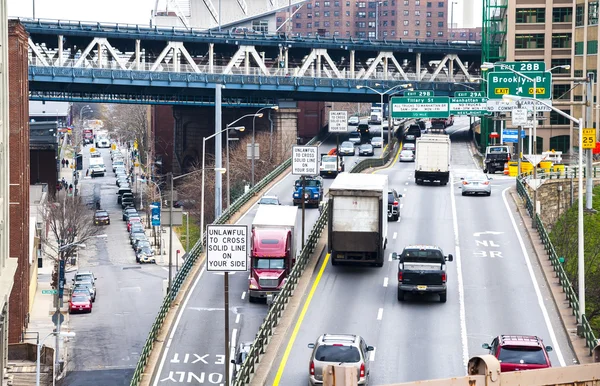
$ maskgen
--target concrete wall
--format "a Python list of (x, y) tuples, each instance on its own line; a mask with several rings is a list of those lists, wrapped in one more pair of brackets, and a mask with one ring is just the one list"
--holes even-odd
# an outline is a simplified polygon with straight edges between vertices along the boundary
[(29, 283), (30, 279), (29, 248), (29, 195), (30, 175), (29, 128), (28, 119), (29, 115), (28, 90), (28, 35), (23, 26), (17, 21), (11, 20), (9, 24), (9, 80), (10, 100), (9, 104), (10, 138), (10, 257), (18, 260), (18, 267), (14, 279), (14, 285), (10, 296), (9, 309), (11, 316), (9, 320), (9, 343), (16, 343), (21, 341), (21, 334), (27, 325), (29, 309)]

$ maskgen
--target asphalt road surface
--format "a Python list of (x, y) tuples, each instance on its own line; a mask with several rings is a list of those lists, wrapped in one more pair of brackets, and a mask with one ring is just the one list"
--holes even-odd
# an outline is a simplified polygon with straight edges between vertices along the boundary
[[(209, 273), (202, 270), (195, 280), (190, 292), (186, 296), (183, 308), (177, 317), (166, 348), (161, 355), (158, 369), (152, 385), (200, 384), (213, 385), (223, 385), (225, 381), (225, 371), (232, 371), (232, 367), (225, 363), (224, 296), (223, 274)], [(252, 342), (268, 310), (266, 303), (249, 303), (247, 296), (248, 284), (248, 272), (229, 274), (230, 329), (231, 353), (239, 342)], [(268, 194), (278, 196), (282, 205), (292, 205), (292, 196), (294, 183), (296, 176), (288, 175), (271, 189)], [(318, 209), (306, 209), (306, 226), (305, 237), (307, 238), (318, 215)], [(254, 206), (237, 223), (250, 226), (258, 207)], [(335, 146), (335, 138), (330, 137), (320, 146), (319, 153), (325, 153)], [(358, 161), (360, 157), (344, 157), (346, 170), (350, 170)], [(299, 223), (296, 228), (297, 240), (300, 240), (301, 231)], [(333, 179), (324, 179), (325, 188), (329, 187)], [(382, 149), (375, 149), (375, 157), (379, 157)], [(340, 136), (340, 143), (346, 138)], [(301, 243), (296, 241), (299, 250)]]
[[(308, 363), (311, 351), (307, 346), (324, 333), (342, 333), (359, 334), (376, 349), (370, 354), (370, 384), (386, 384), (466, 375), (466, 362), (470, 356), (487, 353), (480, 346), (500, 334), (530, 334), (540, 336), (556, 349), (550, 354), (554, 367), (572, 363), (573, 356), (559, 318), (526, 236), (521, 233), (513, 214), (514, 210), (503, 192), (514, 183), (514, 179), (498, 174), (494, 177), (492, 196), (462, 197), (459, 188), (461, 174), (477, 169), (466, 141), (468, 120), (460, 117), (448, 131), (453, 134), (451, 169), (452, 182), (446, 186), (414, 184), (414, 163), (396, 163), (379, 173), (389, 175), (389, 184), (403, 194), (400, 221), (389, 224), (387, 253), (389, 257), (383, 268), (331, 266), (326, 257), (322, 276), (315, 275), (316, 290), (303, 319), (295, 322), (277, 358), (286, 358), (273, 366), (267, 384), (284, 386), (307, 385)], [(430, 244), (440, 246), (446, 254), (452, 253), (456, 259), (448, 265), (448, 303), (440, 303), (437, 295), (419, 297), (409, 296), (403, 303), (397, 300), (397, 263), (391, 260), (391, 252), (400, 252), (408, 244)]]
[[(110, 213), (111, 224), (103, 227), (102, 233), (108, 236), (86, 242), (86, 248), (80, 252), (79, 270), (93, 272), (97, 278), (97, 298), (93, 305), (93, 312), (89, 314), (75, 314), (70, 316), (70, 329), (77, 334), (69, 345), (68, 374), (63, 383), (70, 386), (129, 385), (142, 348), (152, 324), (156, 316), (163, 298), (162, 290), (163, 280), (167, 278), (167, 270), (159, 265), (148, 264), (141, 266), (136, 264), (134, 252), (130, 245), (128, 232), (121, 216), (121, 207), (117, 203), (115, 176), (112, 170), (108, 149), (101, 149), (107, 170), (104, 177), (81, 179), (81, 193), (84, 198), (92, 194), (94, 189), (101, 191), (101, 206)], [(84, 176), (89, 160), (89, 145), (83, 150), (84, 158)], [(69, 284), (72, 278), (72, 274), (66, 276)], [(93, 217), (93, 210), (89, 210), (89, 216)]]

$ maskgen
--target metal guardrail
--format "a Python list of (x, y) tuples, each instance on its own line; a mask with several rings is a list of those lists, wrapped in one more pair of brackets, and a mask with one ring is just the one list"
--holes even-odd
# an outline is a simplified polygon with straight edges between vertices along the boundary
[[(579, 313), (579, 302), (577, 296), (554, 247), (539, 215), (535, 213), (535, 218), (536, 228), (556, 274), (562, 287), (573, 313), (576, 317), (578, 321), (582, 320), (582, 325), (583, 329), (582, 333), (589, 351), (591, 357), (593, 349), (597, 344), (597, 340), (587, 318)], [(528, 213), (531, 217), (533, 213), (533, 207), (532, 200), (527, 191), (522, 181), (517, 178), (517, 191), (520, 197), (525, 201)]]
[[(147, 339), (143, 347), (131, 381), (129, 386), (135, 386), (139, 385), (144, 371), (158, 335), (163, 326), (164, 321), (172, 303), (192, 269), (204, 249), (205, 239), (198, 241), (187, 254), (186, 260), (173, 280), (171, 291), (165, 296)], [(226, 222), (245, 204), (259, 192), (287, 169), (291, 164), (292, 160), (290, 157), (266, 176), (245, 194), (240, 197), (225, 210), (220, 217), (213, 222), (215, 224), (222, 224)], [(318, 137), (315, 137), (305, 145), (310, 145), (317, 142)]]

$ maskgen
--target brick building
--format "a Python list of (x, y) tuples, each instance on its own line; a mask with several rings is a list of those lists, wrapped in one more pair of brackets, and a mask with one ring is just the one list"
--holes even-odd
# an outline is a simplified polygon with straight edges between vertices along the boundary
[[(285, 26), (281, 29), (287, 31), (291, 27), (291, 33), (301, 36), (312, 36), (319, 35), (329, 37), (387, 39), (438, 39), (447, 40), (448, 0), (387, 0), (383, 1), (341, 0), (311, 0), (301, 6), (293, 6), (292, 26)], [(277, 27), (286, 22), (287, 12), (279, 12), (277, 16)]]
[(9, 343), (21, 342), (21, 334), (27, 324), (29, 308), (30, 261), (29, 250), (29, 193), (30, 177), (29, 126), (28, 119), (29, 115), (28, 90), (28, 35), (23, 26), (17, 20), (10, 20), (8, 25), (9, 31), (9, 90), (10, 94), (9, 107), (10, 183), (10, 258), (18, 260), (18, 266), (14, 279), (14, 283), (9, 302)]

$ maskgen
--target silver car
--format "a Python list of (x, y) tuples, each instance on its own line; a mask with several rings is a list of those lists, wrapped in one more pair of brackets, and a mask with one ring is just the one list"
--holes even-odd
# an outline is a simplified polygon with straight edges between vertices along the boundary
[(356, 132), (352, 132), (349, 134), (349, 138), (348, 140), (354, 144), (360, 144), (361, 142), (361, 135), (360, 133), (355, 131)]
[(374, 148), (372, 144), (363, 144), (359, 146), (359, 155), (364, 155), (373, 156), (374, 154)]
[(402, 150), (399, 157), (399, 162), (414, 162), (415, 160), (415, 155), (412, 150)]
[(473, 173), (461, 178), (461, 183), (460, 187), (462, 190), (462, 195), (465, 196), (469, 194), (475, 195), (479, 194), (483, 194), (487, 196), (491, 196), (491, 182), (492, 178), (483, 173)]
[(343, 155), (347, 155), (354, 156), (355, 154), (355, 147), (353, 143), (349, 141), (345, 141), (340, 144), (339, 150), (339, 154), (343, 156)]
[(371, 145), (376, 148), (380, 148), (383, 147), (383, 141), (381, 137), (373, 137), (371, 140)]
[(281, 205), (279, 201), (277, 196), (273, 195), (263, 195), (259, 201), (258, 204), (261, 205)]
[(375, 349), (371, 346), (367, 346), (363, 338), (358, 335), (344, 334), (324, 334), (319, 337), (315, 343), (308, 344), (309, 348), (313, 349), (310, 359), (309, 366), (309, 385), (323, 384), (323, 370), (326, 365), (339, 365), (343, 363), (346, 366), (355, 366), (357, 371), (358, 380), (357, 385), (368, 385), (370, 373), (369, 366), (369, 356), (368, 352)]

